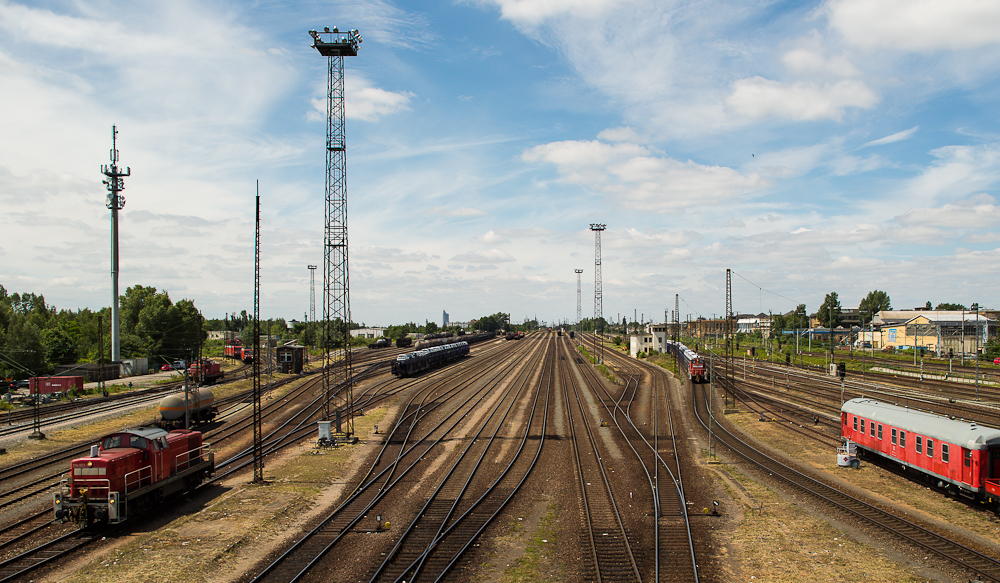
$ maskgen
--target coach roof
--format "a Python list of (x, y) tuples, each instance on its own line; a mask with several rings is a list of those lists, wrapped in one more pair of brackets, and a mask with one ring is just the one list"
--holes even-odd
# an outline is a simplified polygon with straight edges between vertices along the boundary
[(974, 422), (956, 420), (936, 414), (898, 406), (866, 398), (855, 398), (845, 402), (841, 408), (844, 412), (925, 436), (929, 438), (962, 446), (971, 449), (980, 449), (987, 446), (1000, 445), (1000, 429), (980, 425)]

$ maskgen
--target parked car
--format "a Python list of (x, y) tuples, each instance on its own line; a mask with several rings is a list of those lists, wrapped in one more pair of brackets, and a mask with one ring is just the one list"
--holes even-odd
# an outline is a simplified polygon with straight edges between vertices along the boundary
[(160, 368), (161, 371), (169, 371), (173, 370), (173, 367), (169, 364), (163, 364)]
[(1000, 365), (1000, 357), (998, 357), (993, 360), (994, 364), (996, 364)]

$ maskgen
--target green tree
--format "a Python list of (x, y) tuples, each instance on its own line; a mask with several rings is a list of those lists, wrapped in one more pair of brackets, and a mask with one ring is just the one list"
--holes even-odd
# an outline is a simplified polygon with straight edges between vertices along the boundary
[(439, 326), (434, 322), (428, 322), (425, 326), (425, 334), (433, 334), (439, 331)]
[(935, 309), (938, 310), (953, 310), (958, 311), (967, 309), (964, 304), (954, 303), (950, 303), (942, 302), (937, 305)]
[(841, 311), (841, 305), (836, 292), (830, 292), (825, 298), (817, 313), (817, 318), (822, 326), (826, 328), (831, 328), (835, 327), (840, 323)]
[(872, 290), (859, 304), (859, 312), (865, 320), (862, 321), (869, 321), (879, 312), (885, 310), (891, 310), (891, 301), (889, 296), (886, 292), (878, 290)]

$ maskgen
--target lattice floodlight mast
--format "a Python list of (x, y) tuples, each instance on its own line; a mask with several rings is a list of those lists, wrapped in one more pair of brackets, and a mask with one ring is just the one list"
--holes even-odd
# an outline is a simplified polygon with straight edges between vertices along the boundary
[[(345, 121), (344, 108), (344, 71), (343, 56), (356, 56), (362, 39), (357, 30), (341, 32), (335, 27), (332, 31), (327, 27), (322, 32), (308, 31), (314, 41), (312, 46), (328, 60), (325, 202), (324, 271), (324, 392), (326, 418), (330, 417), (331, 400), (337, 416), (336, 430), (349, 436), (353, 434), (352, 372), (349, 336), (350, 311), (349, 292)], [(347, 428), (342, 428), (339, 415), (342, 411), (347, 414)], [(342, 358), (335, 365), (333, 360), (337, 349), (342, 349)]]
[(581, 275), (584, 271), (581, 269), (574, 269), (574, 271), (577, 275), (577, 300), (576, 321), (577, 326), (582, 319), (581, 302)]
[(264, 463), (262, 447), (261, 375), (260, 364), (263, 355), (260, 349), (260, 210), (259, 184), (258, 182), (256, 200), (255, 243), (253, 337), (253, 411), (254, 441), (253, 446), (254, 476), (253, 483), (264, 483)]
[(111, 165), (102, 165), (102, 173), (107, 177), (103, 181), (109, 192), (106, 201), (107, 208), (111, 210), (111, 253), (112, 297), (112, 362), (120, 362), (119, 294), (118, 289), (119, 267), (118, 221), (118, 211), (124, 207), (125, 198), (119, 194), (124, 188), (123, 178), (130, 175), (130, 168), (126, 168), (122, 173), (118, 165), (119, 153), (116, 147), (117, 128), (113, 124), (113, 146), (110, 153)]
[(310, 295), (309, 322), (315, 322), (316, 319), (315, 314), (315, 271), (318, 267), (315, 265), (308, 265), (307, 267), (310, 271)]
[[(606, 224), (590, 224), (590, 229), (595, 232), (595, 281), (594, 312), (595, 326), (600, 326), (603, 317), (602, 284), (601, 251), (601, 232), (606, 229)], [(602, 361), (603, 343), (597, 338), (598, 353), (597, 358), (600, 364)]]

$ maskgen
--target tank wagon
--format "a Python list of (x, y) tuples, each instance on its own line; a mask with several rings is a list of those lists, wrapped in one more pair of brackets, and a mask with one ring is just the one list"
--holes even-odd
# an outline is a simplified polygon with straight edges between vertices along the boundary
[(915, 410), (864, 398), (855, 398), (844, 402), (841, 412), (841, 436), (850, 443), (855, 444), (859, 457), (873, 459), (879, 458), (900, 464), (905, 472), (913, 473), (923, 481), (952, 495), (959, 495), (991, 506), (995, 512), (1000, 512), (1000, 429), (978, 425), (974, 422), (962, 421), (928, 412)]
[(157, 427), (141, 427), (110, 434), (91, 447), (90, 455), (72, 460), (68, 479), (62, 481), (58, 490), (53, 494), (55, 518), (59, 521), (72, 520), (79, 524), (89, 526), (93, 524), (116, 524), (138, 515), (159, 504), (165, 498), (192, 489), (215, 473), (214, 454), (208, 444), (203, 444), (201, 432), (180, 429), (168, 432)]
[(188, 419), (194, 422), (208, 422), (214, 419), (217, 414), (213, 392), (205, 386), (198, 388), (191, 388), (186, 397), (184, 392), (175, 393), (162, 399), (158, 407), (162, 426), (166, 427), (183, 426), (185, 419), (185, 398), (187, 402)]
[(695, 351), (678, 342), (667, 340), (665, 345), (667, 352), (677, 357), (681, 369), (692, 382), (699, 383), (707, 382), (709, 375), (704, 358)]
[(404, 354), (398, 355), (391, 365), (391, 372), (398, 377), (403, 377), (419, 373), (442, 364), (469, 354), (469, 344), (463, 340), (455, 343), (427, 348)]
[(367, 345), (368, 348), (371, 349), (388, 348), (391, 344), (391, 340), (384, 338), (379, 338), (374, 342)]

